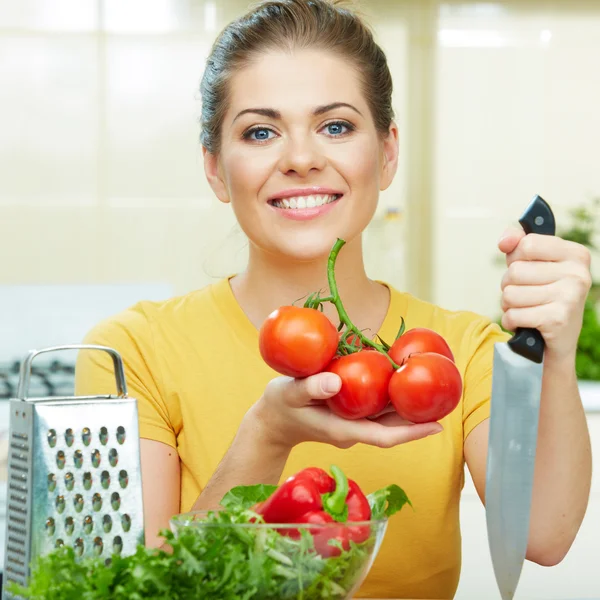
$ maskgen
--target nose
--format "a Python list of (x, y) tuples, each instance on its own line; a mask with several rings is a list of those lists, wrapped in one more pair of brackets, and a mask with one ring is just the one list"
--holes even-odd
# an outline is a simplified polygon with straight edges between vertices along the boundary
[(325, 166), (326, 162), (325, 155), (317, 140), (313, 139), (310, 135), (301, 135), (303, 136), (289, 137), (285, 142), (279, 164), (279, 169), (283, 174), (290, 175), (296, 174), (301, 177), (305, 177), (313, 170), (321, 171)]

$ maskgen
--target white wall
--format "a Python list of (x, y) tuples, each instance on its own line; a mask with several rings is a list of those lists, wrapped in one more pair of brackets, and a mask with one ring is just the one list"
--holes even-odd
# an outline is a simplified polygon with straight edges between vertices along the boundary
[(438, 38), (435, 197), (435, 301), (451, 308), (468, 308), (490, 316), (499, 315), (499, 287), (503, 268), (494, 264), (497, 240), (507, 225), (515, 224), (534, 195), (539, 194), (550, 203), (556, 214), (558, 228), (564, 225), (568, 208), (585, 203), (592, 197), (600, 197), (600, 70), (600, 3), (589, 3), (587, 11), (569, 12), (564, 2), (561, 10), (552, 11), (543, 3), (526, 3), (519, 9), (519, 4), (446, 5), (441, 12)]

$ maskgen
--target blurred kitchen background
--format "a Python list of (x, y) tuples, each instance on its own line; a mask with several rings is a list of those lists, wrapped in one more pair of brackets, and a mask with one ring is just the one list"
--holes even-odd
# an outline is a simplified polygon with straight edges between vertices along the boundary
[[(247, 246), (229, 208), (215, 200), (204, 176), (198, 139), (199, 82), (210, 45), (221, 27), (248, 7), (247, 0), (0, 0), (0, 399), (15, 395), (20, 360), (29, 349), (78, 341), (95, 322), (141, 299), (160, 299), (194, 290), (243, 266)], [(483, 2), (416, 0), (363, 0), (359, 5), (372, 24), (390, 62), (395, 84), (394, 104), (401, 137), (401, 162), (394, 184), (382, 196), (379, 210), (364, 239), (370, 275), (451, 309), (469, 309), (498, 319), (501, 276), (504, 268), (495, 243), (507, 224), (514, 224), (535, 193), (552, 203), (561, 235), (593, 246), (597, 228), (595, 199), (600, 198), (600, 0)], [(521, 599), (599, 598), (600, 471), (597, 466), (589, 511), (570, 555), (555, 569), (526, 564), (519, 589)], [(462, 503), (463, 569), (457, 599), (494, 598), (497, 594), (487, 547), (484, 512), (468, 476)], [(600, 332), (592, 293), (582, 334), (578, 364), (596, 458), (600, 453)], [(62, 353), (40, 360), (33, 377), (32, 395), (71, 394), (74, 355)], [(0, 570), (2, 566), (8, 415), (7, 402), (0, 402)]]

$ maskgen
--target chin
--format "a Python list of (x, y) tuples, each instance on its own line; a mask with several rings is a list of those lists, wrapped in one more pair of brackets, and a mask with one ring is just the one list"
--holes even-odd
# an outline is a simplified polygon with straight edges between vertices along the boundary
[(326, 232), (312, 232), (308, 235), (296, 234), (292, 234), (281, 239), (271, 241), (272, 252), (282, 255), (293, 261), (303, 262), (326, 261), (331, 251), (333, 246), (338, 238), (344, 239), (347, 242), (358, 234), (354, 233), (350, 236), (346, 235), (345, 232), (340, 231), (334, 233)]

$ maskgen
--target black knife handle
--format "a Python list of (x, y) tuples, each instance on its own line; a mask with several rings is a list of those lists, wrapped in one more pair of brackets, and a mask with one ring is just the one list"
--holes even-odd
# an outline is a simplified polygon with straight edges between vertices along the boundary
[[(546, 201), (537, 194), (531, 202), (519, 220), (519, 222), (527, 234), (532, 233), (547, 235), (555, 235), (556, 229), (555, 219), (552, 210)], [(536, 363), (541, 363), (543, 360), (545, 345), (542, 334), (536, 329), (530, 328), (517, 328), (514, 335), (508, 342), (512, 350), (524, 357)]]

